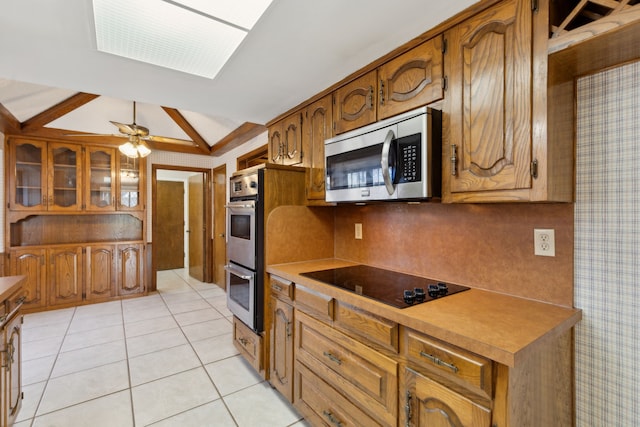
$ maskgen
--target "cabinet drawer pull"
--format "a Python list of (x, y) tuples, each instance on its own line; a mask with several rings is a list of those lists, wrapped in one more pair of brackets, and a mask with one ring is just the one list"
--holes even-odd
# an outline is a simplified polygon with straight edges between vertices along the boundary
[(0, 323), (4, 322), (7, 319), (8, 315), (9, 314), (5, 314), (1, 316), (0, 317)]
[(432, 362), (440, 366), (443, 366), (449, 368), (453, 373), (457, 373), (459, 369), (454, 364), (448, 363), (442, 360), (437, 357), (427, 353), (420, 351), (420, 355), (428, 359)]
[(328, 358), (333, 362), (339, 365), (343, 364), (342, 363), (342, 361), (337, 357), (331, 353), (326, 351), (322, 353), (324, 354), (323, 355)]
[(238, 341), (244, 346), (246, 346), (247, 345), (249, 341), (246, 338), (240, 337), (239, 336)]
[(272, 284), (272, 289), (273, 289), (278, 292), (282, 292), (282, 290), (283, 290), (281, 286), (274, 284)]
[(17, 299), (16, 299), (15, 303), (16, 305), (20, 305), (23, 304), (26, 299), (26, 296), (22, 295), (24, 296), (22, 296)]
[(324, 410), (323, 409), (323, 413), (326, 418), (334, 425), (337, 427), (342, 427), (342, 422), (334, 416), (332, 412)]

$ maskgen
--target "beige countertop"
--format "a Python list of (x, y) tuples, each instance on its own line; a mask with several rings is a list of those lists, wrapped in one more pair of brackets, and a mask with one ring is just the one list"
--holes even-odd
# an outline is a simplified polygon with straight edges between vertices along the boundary
[(311, 261), (271, 265), (267, 266), (267, 272), (373, 313), (511, 367), (516, 366), (520, 358), (533, 349), (547, 338), (554, 337), (565, 332), (581, 320), (582, 314), (581, 310), (511, 296), (499, 293), (478, 289), (473, 289), (409, 308), (399, 309), (356, 294), (300, 275), (300, 273), (352, 265), (352, 262), (334, 259), (324, 259)]
[(23, 282), (26, 278), (25, 276), (7, 276), (5, 277), (0, 277), (0, 301), (4, 301), (9, 297), (22, 286)]

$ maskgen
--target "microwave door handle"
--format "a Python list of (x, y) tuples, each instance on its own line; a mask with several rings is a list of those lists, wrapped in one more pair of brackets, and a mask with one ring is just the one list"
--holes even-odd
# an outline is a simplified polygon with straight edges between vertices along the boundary
[(382, 150), (381, 161), (382, 174), (387, 191), (389, 195), (393, 195), (395, 191), (395, 186), (391, 177), (389, 165), (389, 156), (392, 142), (395, 136), (393, 131), (389, 130), (385, 139)]

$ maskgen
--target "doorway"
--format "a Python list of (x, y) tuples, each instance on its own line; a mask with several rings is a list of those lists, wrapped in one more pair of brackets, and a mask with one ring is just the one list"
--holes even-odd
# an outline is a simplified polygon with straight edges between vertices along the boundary
[[(205, 282), (213, 281), (212, 273), (211, 192), (211, 170), (207, 169), (153, 164), (152, 169), (152, 234), (151, 257), (151, 279), (150, 290), (157, 290), (157, 272), (167, 268), (167, 259), (171, 259), (171, 265), (179, 264), (195, 279)], [(171, 228), (164, 221), (168, 219), (174, 224)], [(182, 242), (178, 233), (183, 235)], [(169, 183), (171, 180), (179, 184)], [(182, 227), (182, 233), (178, 229)]]

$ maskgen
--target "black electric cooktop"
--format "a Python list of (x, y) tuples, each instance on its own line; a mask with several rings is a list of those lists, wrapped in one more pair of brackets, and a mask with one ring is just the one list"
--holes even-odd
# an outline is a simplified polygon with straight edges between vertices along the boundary
[(398, 308), (405, 308), (467, 290), (468, 287), (457, 285), (406, 274), (363, 265), (345, 267), (301, 273), (302, 276), (308, 277), (327, 284), (332, 285)]

